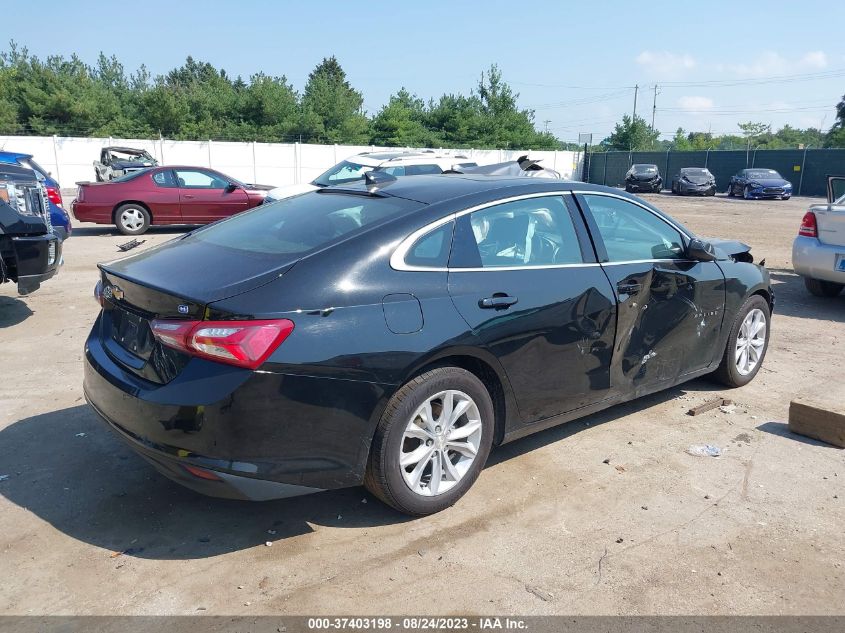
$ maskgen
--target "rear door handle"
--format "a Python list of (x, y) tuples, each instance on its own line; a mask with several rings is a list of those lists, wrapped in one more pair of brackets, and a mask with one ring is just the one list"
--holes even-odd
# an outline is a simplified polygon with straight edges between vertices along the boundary
[(518, 298), (498, 293), (493, 296), (479, 300), (479, 307), (483, 309), (505, 309), (517, 303), (518, 303)]
[(642, 285), (640, 283), (629, 281), (622, 281), (617, 285), (617, 289), (620, 294), (633, 295), (638, 293), (642, 289)]

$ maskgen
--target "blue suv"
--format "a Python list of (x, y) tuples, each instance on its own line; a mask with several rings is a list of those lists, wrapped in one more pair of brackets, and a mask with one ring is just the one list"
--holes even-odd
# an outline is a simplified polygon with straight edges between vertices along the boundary
[(62, 207), (61, 189), (59, 183), (43, 168), (34, 161), (32, 155), (18, 152), (0, 151), (0, 163), (18, 165), (33, 170), (44, 183), (48, 193), (51, 220), (53, 231), (60, 239), (64, 240), (71, 236), (72, 229), (70, 216)]

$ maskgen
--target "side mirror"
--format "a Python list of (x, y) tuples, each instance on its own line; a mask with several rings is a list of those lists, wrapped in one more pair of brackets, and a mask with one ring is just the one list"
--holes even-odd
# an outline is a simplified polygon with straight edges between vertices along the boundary
[(712, 244), (698, 238), (693, 238), (689, 243), (687, 250), (688, 257), (693, 260), (705, 262), (710, 261), (714, 261), (716, 258), (715, 250)]
[(231, 193), (238, 189), (239, 187), (237, 184), (233, 183), (229, 183), (225, 188), (225, 192), (227, 193)]

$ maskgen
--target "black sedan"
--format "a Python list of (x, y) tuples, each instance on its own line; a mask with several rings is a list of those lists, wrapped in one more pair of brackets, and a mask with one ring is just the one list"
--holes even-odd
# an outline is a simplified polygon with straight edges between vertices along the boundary
[(672, 192), (681, 195), (692, 195), (715, 196), (716, 190), (716, 183), (715, 176), (706, 168), (687, 167), (680, 169), (673, 179), (671, 188)]
[(465, 494), (484, 467), (491, 447), (709, 373), (732, 387), (746, 384), (758, 373), (766, 352), (774, 297), (766, 269), (752, 263), (748, 247), (736, 242), (701, 239), (651, 205), (610, 188), (573, 182), (460, 175), (425, 176), (403, 179), (371, 174), (366, 182), (327, 188), (261, 207), (195, 231), (121, 261), (103, 265), (96, 293), (103, 307), (85, 345), (84, 394), (109, 427), (166, 476), (203, 493), (223, 497), (270, 499), (362, 484), (401, 512), (420, 516), (447, 508)]
[(625, 179), (625, 190), (628, 192), (649, 192), (658, 193), (661, 191), (663, 182), (657, 166), (653, 164), (633, 164), (626, 174)]

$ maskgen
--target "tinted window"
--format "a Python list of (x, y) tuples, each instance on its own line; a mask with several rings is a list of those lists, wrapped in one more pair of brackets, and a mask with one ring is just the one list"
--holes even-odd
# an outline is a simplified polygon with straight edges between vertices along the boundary
[(49, 176), (46, 170), (43, 168), (32, 159), (30, 158), (20, 160), (22, 165), (31, 169), (40, 175), (41, 179), (45, 179)]
[(180, 188), (203, 189), (223, 189), (229, 185), (229, 181), (215, 173), (197, 170), (184, 170), (180, 169), (175, 171), (178, 183)]
[(265, 205), (202, 229), (186, 237), (187, 241), (196, 240), (243, 251), (270, 254), (298, 255), (306, 253), (353, 233), (368, 225), (421, 207), (420, 203), (399, 198), (385, 198), (333, 193), (312, 192), (307, 194)]
[(556, 196), (551, 196), (517, 201), (489, 207), (459, 219), (465, 227), (463, 233), (466, 239), (458, 240), (461, 249), (475, 249), (470, 253), (463, 253), (451, 260), (454, 267), (475, 267), (471, 262), (475, 261), (478, 266), (486, 268), (558, 265), (583, 262), (574, 226), (562, 199)]
[(636, 164), (631, 167), (633, 172), (638, 173), (652, 173), (657, 172), (657, 167), (654, 165), (640, 164)]
[(414, 175), (437, 174), (443, 173), (443, 170), (438, 165), (430, 164), (424, 165), (409, 165), (405, 167), (405, 175)]
[(325, 186), (341, 184), (352, 182), (362, 179), (366, 173), (373, 170), (373, 166), (368, 166), (362, 165), (348, 161), (342, 161), (316, 178), (313, 182), (318, 185)]
[(637, 205), (615, 197), (586, 194), (584, 196), (597, 225), (611, 262), (616, 262), (658, 259), (681, 259), (685, 257), (682, 235), (666, 222), (650, 212)]
[(452, 238), (454, 223), (450, 222), (436, 229), (420, 238), (409, 250), (405, 258), (405, 263), (412, 266), (420, 266), (436, 268), (443, 268), (447, 266)]
[(746, 170), (746, 178), (756, 178), (760, 179), (781, 178), (780, 174), (776, 170), (760, 169), (756, 169), (752, 170)]
[(685, 168), (681, 170), (682, 175), (711, 177), (713, 175), (707, 169), (701, 168)]
[(152, 179), (154, 184), (159, 187), (168, 188), (176, 187), (176, 184), (173, 172), (170, 170), (165, 170), (163, 171), (157, 172), (152, 175)]

